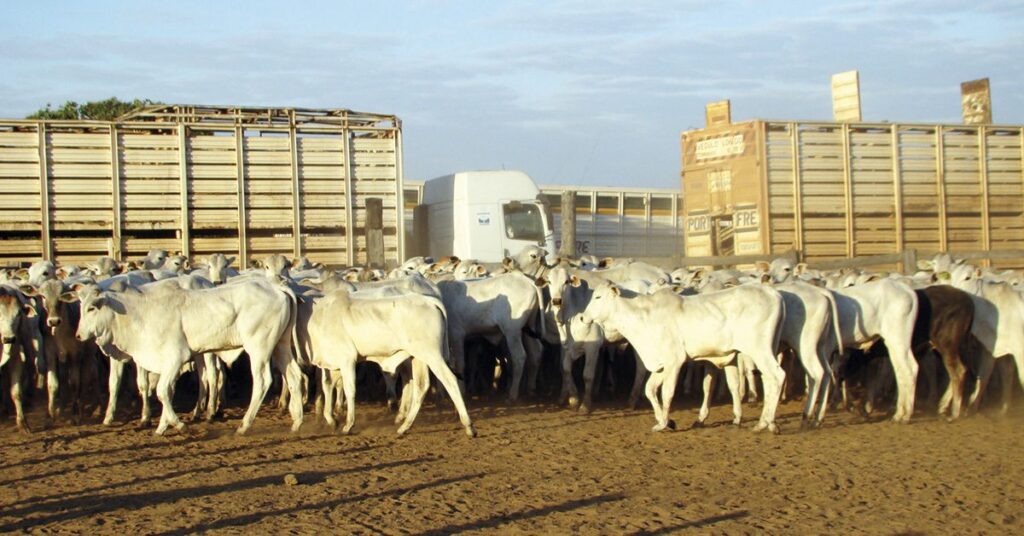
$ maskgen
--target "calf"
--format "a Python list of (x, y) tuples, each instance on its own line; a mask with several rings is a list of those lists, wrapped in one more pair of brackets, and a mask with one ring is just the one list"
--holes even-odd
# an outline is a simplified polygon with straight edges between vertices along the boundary
[[(653, 407), (657, 423), (652, 430), (657, 431), (675, 427), (668, 416), (680, 369), (688, 359), (704, 359), (720, 364), (734, 361), (736, 352), (747, 353), (761, 371), (765, 389), (763, 413), (755, 431), (766, 429), (778, 433), (775, 416), (779, 393), (785, 374), (774, 357), (779, 341), (784, 310), (782, 298), (777, 291), (762, 285), (744, 285), (712, 294), (683, 297), (663, 290), (652, 295), (631, 295), (622, 291), (616, 285), (608, 284), (595, 290), (588, 308), (583, 314), (583, 322), (595, 322), (622, 334), (634, 348), (651, 375), (645, 387), (646, 394)], [(656, 394), (659, 387), (662, 393), (660, 403)]]
[(456, 378), (447, 365), (446, 345), (447, 331), (444, 309), (439, 299), (417, 294), (362, 299), (345, 290), (336, 290), (317, 300), (309, 300), (299, 315), (298, 331), (301, 350), (313, 364), (330, 371), (338, 371), (341, 378), (332, 378), (324, 383), (325, 417), (331, 422), (333, 383), (340, 379), (346, 402), (346, 423), (342, 431), (350, 433), (355, 421), (355, 371), (358, 360), (369, 359), (378, 362), (386, 373), (393, 373), (400, 364), (411, 356), (414, 362), (413, 390), (409, 392), (410, 406), (398, 431), (399, 436), (404, 434), (413, 423), (426, 393), (425, 377), (430, 375), (416, 364), (420, 362), (436, 375), (453, 401), (467, 435), (475, 437), (476, 433), (463, 401)]
[[(465, 341), (468, 336), (479, 335), (503, 335), (511, 355), (512, 376), (507, 397), (511, 403), (517, 400), (522, 377), (528, 357), (522, 338), (523, 330), (532, 322), (541, 337), (544, 333), (544, 322), (541, 312), (543, 301), (537, 282), (520, 273), (508, 273), (485, 279), (463, 281), (451, 280), (437, 283), (448, 315), (448, 331), (452, 354), (452, 362), (456, 375), (461, 376), (465, 370)], [(540, 355), (530, 356), (533, 363), (532, 371), (537, 371)], [(535, 386), (535, 373), (527, 382), (531, 391)]]
[(242, 349), (250, 356), (253, 387), (249, 407), (237, 432), (242, 435), (250, 428), (269, 385), (271, 359), (287, 375), (291, 398), (292, 430), (297, 430), (302, 421), (300, 369), (292, 357), (290, 344), (296, 309), (294, 296), (285, 288), (256, 278), (208, 289), (189, 291), (171, 284), (121, 292), (103, 292), (92, 286), (79, 291), (83, 312), (78, 331), (80, 340), (94, 338), (107, 355), (128, 356), (143, 369), (161, 374), (156, 390), (164, 409), (156, 433), (161, 436), (170, 425), (179, 429), (184, 426), (171, 407), (171, 389), (183, 366), (193, 354)]

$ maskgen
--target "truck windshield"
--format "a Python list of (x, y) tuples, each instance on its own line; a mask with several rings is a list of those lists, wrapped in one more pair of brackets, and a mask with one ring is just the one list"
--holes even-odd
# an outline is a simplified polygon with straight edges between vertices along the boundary
[(503, 205), (505, 231), (508, 238), (520, 240), (542, 241), (545, 237), (543, 220), (541, 207), (531, 203), (512, 202)]

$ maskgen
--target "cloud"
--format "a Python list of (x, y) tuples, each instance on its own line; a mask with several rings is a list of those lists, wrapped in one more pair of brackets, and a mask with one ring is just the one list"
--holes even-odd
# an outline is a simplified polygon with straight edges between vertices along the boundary
[[(1019, 2), (896, 1), (780, 4), (756, 2), (567, 1), (510, 3), (498, 8), (455, 0), (380, 9), (352, 8), (342, 13), (333, 5), (320, 6), (322, 25), (305, 14), (261, 15), (258, 4), (232, 27), (184, 17), (130, 11), (115, 31), (82, 31), (100, 26), (85, 23), (48, 33), (9, 30), (0, 34), (0, 115), (21, 116), (46, 103), (122, 96), (186, 103), (337, 107), (400, 115), (405, 128), (406, 176), (424, 178), (464, 168), (522, 167), (541, 181), (677, 186), (680, 131), (703, 124), (703, 104), (726, 97), (733, 101), (733, 118), (826, 119), (830, 116), (829, 75), (847, 69), (860, 69), (865, 118), (901, 121), (959, 121), (958, 82), (982, 76), (991, 76), (996, 118), (1005, 123), (1024, 123), (1024, 70), (1018, 58), (1024, 47), (1024, 10)], [(157, 30), (138, 21), (155, 16), (166, 23)]]

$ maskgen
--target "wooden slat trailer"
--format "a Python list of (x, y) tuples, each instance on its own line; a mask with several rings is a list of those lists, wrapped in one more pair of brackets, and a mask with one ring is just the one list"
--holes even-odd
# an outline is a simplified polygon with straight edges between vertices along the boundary
[(397, 262), (403, 249), (401, 127), (398, 117), (339, 109), (315, 109), (156, 105), (124, 116), (113, 122), (81, 121), (0, 120), (0, 264), (49, 259), (75, 263), (108, 254), (120, 259), (139, 258), (155, 247), (197, 258), (215, 252), (239, 255), (238, 265), (274, 253), (309, 257), (334, 266), (366, 263), (365, 223), (367, 198), (382, 198), (385, 256), (389, 263)]
[[(757, 120), (683, 132), (682, 141), (686, 255), (776, 254), (795, 249), (809, 262), (917, 250), (921, 256), (936, 252), (1024, 250), (1024, 128), (1017, 126), (770, 121)], [(999, 259), (998, 266), (1024, 267), (1024, 259)]]

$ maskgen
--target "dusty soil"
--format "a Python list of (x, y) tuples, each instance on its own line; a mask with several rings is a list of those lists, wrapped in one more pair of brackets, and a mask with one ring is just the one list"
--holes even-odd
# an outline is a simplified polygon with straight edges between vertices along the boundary
[[(427, 407), (407, 437), (395, 438), (388, 413), (378, 404), (360, 404), (356, 435), (340, 436), (308, 418), (299, 434), (289, 434), (287, 420), (266, 404), (249, 437), (234, 436), (240, 410), (230, 410), (226, 421), (192, 425), (183, 433), (162, 438), (128, 424), (109, 428), (97, 424), (61, 425), (27, 436), (16, 433), (10, 419), (0, 424), (0, 532), (168, 533), (204, 530), (223, 532), (304, 533), (320, 530), (341, 534), (452, 533), (662, 534), (686, 531), (705, 533), (935, 533), (1024, 533), (1024, 411), (1017, 406), (1006, 418), (987, 413), (950, 425), (925, 414), (906, 427), (846, 414), (830, 414), (822, 430), (798, 432), (799, 404), (784, 405), (781, 436), (750, 433), (758, 409), (748, 408), (743, 430), (730, 426), (727, 406), (713, 407), (709, 428), (654, 434), (651, 411), (625, 411), (610, 403), (587, 417), (547, 404), (506, 407), (497, 402), (473, 400), (470, 408), (481, 437), (467, 439), (450, 408)], [(695, 408), (674, 409), (673, 417), (681, 423), (693, 420)], [(293, 474), (298, 484), (284, 483)]]

